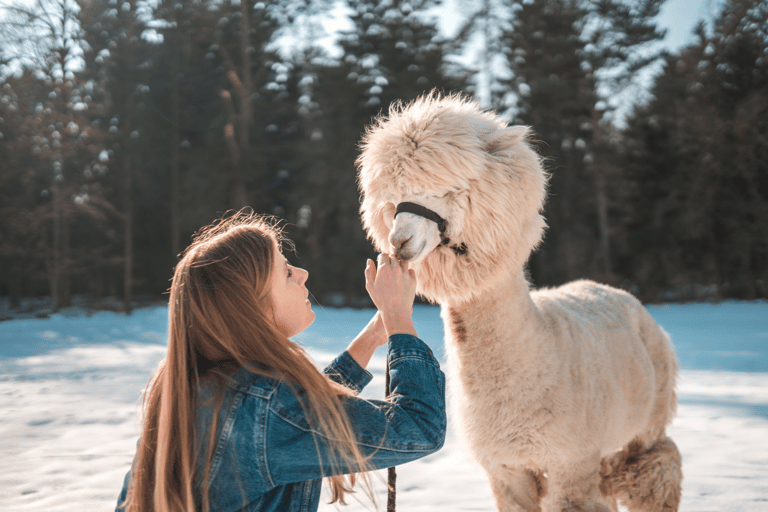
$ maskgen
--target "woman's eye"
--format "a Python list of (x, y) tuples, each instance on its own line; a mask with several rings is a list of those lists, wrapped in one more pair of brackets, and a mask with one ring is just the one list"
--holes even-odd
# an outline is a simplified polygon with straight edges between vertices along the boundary
[(287, 270), (287, 274), (288, 278), (292, 277), (293, 273), (293, 272), (290, 267)]

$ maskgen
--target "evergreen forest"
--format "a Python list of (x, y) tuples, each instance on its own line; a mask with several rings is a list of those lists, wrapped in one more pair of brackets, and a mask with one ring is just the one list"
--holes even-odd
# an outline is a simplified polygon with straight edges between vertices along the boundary
[[(657, 18), (664, 0), (452, 0), (461, 21), (453, 34), (441, 32), (438, 15), (447, 8), (438, 0), (1, 0), (0, 5), (0, 295), (17, 311), (31, 298), (44, 298), (50, 312), (70, 306), (79, 297), (91, 307), (130, 310), (145, 301), (163, 301), (175, 263), (196, 230), (227, 213), (247, 208), (279, 218), (296, 248), (287, 258), (311, 273), (307, 285), (319, 303), (330, 306), (367, 307), (363, 273), (366, 258), (375, 256), (360, 224), (355, 162), (364, 128), (397, 101), (407, 102), (429, 91), (472, 96), (514, 123), (532, 126), (536, 145), (550, 174), (546, 238), (528, 266), (534, 286), (555, 286), (576, 278), (588, 278), (630, 290), (646, 302), (768, 298), (768, 4), (762, 0), (725, 0), (714, 19), (698, 25), (688, 44), (676, 51), (665, 50)], [(323, 22), (341, 14), (345, 20), (332, 34)]]

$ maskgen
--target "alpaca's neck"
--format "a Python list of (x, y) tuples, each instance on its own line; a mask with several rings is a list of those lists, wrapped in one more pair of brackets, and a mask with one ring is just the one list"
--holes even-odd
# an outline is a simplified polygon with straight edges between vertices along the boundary
[(540, 313), (531, 299), (529, 286), (522, 271), (497, 282), (496, 286), (484, 292), (472, 300), (460, 303), (442, 305), (442, 315), (444, 323), (446, 339), (446, 347), (453, 364), (470, 372), (481, 368), (483, 372), (496, 365), (499, 371), (509, 371), (505, 367), (507, 363), (517, 364), (530, 357), (536, 357), (531, 341), (542, 330)]

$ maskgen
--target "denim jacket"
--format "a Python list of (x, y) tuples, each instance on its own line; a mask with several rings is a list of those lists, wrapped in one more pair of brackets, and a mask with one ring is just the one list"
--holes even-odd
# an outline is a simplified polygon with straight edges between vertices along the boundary
[[(353, 472), (349, 467), (332, 467), (326, 458), (330, 450), (322, 433), (311, 428), (294, 389), (283, 380), (276, 380), (241, 369), (229, 378), (222, 407), (218, 409), (217, 440), (209, 474), (210, 510), (216, 512), (240, 511), (312, 512), (318, 509), (322, 477)], [(386, 468), (418, 459), (436, 451), (443, 446), (446, 430), (445, 395), (445, 378), (430, 349), (417, 337), (398, 333), (389, 338), (388, 358), (390, 369), (391, 402), (351, 397), (342, 399), (361, 449), (372, 469)], [(359, 392), (373, 377), (345, 351), (324, 370), (333, 379)], [(199, 439), (208, 440), (214, 409), (204, 399), (216, 391), (203, 386), (198, 414)], [(207, 457), (201, 443), (197, 452), (198, 476)], [(130, 478), (129, 471), (118, 501), (118, 511), (125, 498)], [(201, 486), (196, 482), (199, 503)]]

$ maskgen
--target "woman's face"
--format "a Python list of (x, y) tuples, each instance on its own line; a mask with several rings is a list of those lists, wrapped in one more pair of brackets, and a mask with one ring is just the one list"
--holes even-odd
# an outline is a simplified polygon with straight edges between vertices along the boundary
[(287, 337), (293, 336), (303, 331), (314, 321), (315, 315), (311, 308), (311, 304), (308, 298), (309, 291), (304, 286), (309, 274), (306, 270), (289, 265), (280, 251), (275, 248), (275, 252), (270, 283), (270, 287), (274, 318), (278, 329)]

